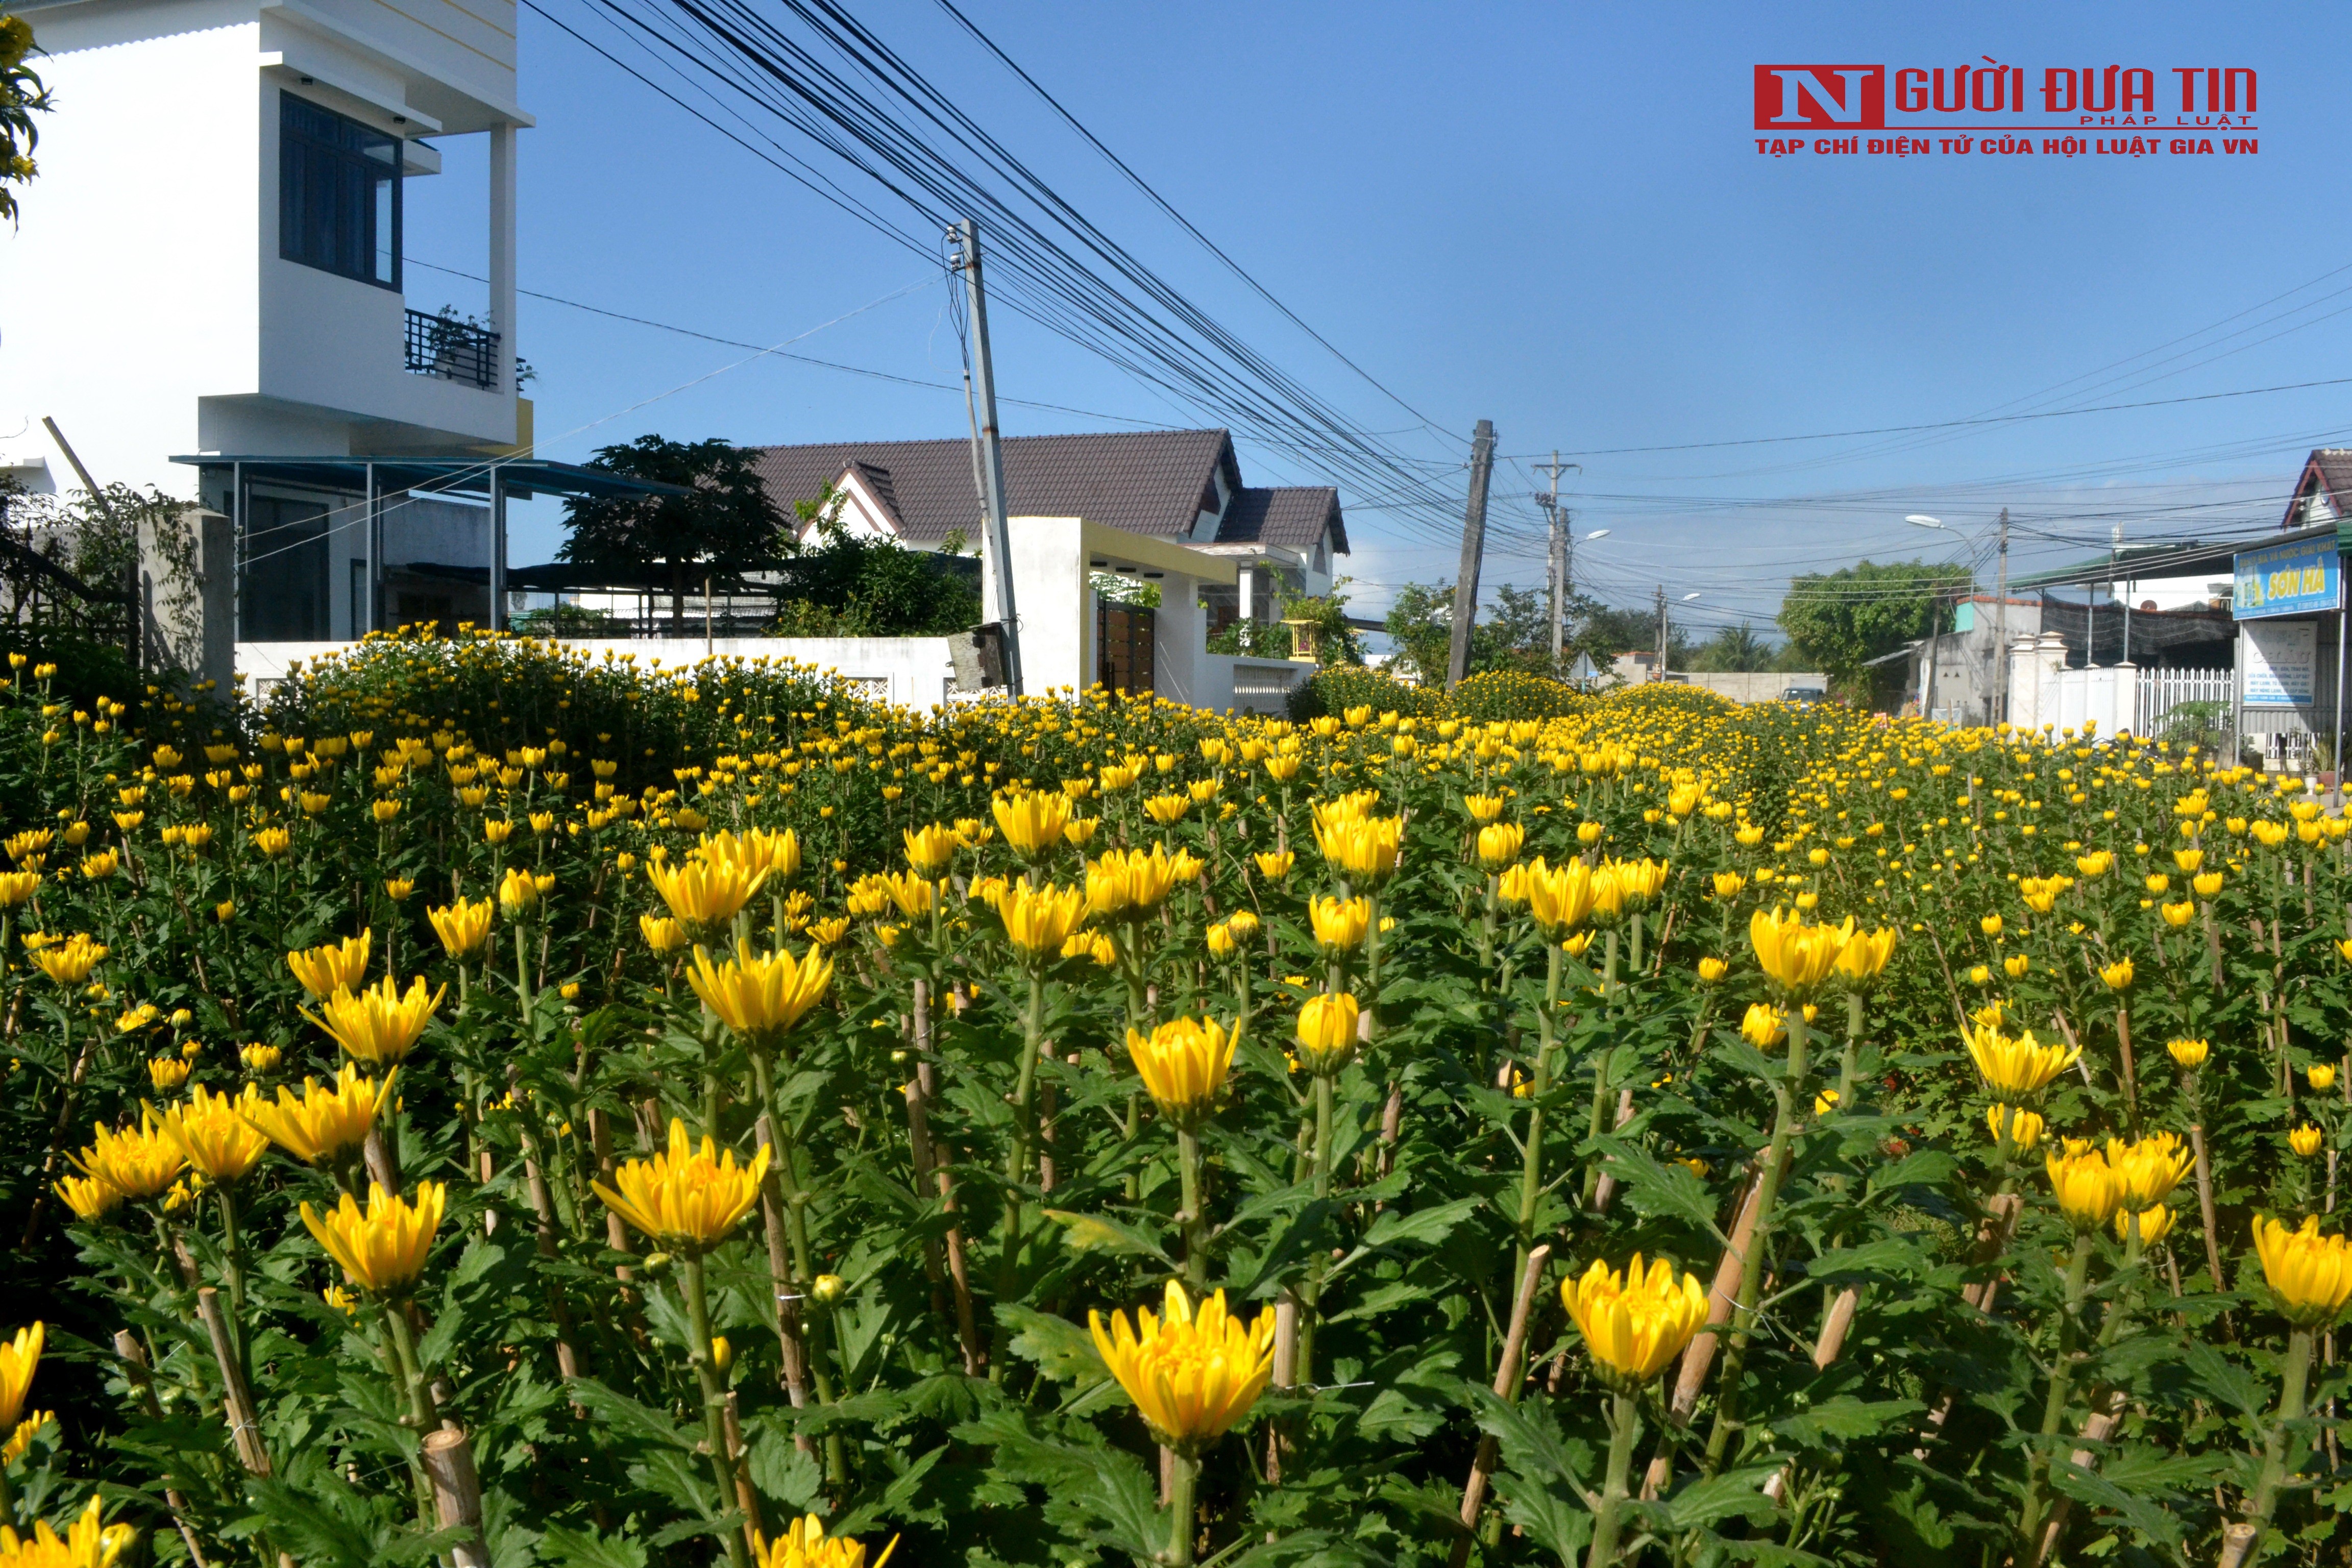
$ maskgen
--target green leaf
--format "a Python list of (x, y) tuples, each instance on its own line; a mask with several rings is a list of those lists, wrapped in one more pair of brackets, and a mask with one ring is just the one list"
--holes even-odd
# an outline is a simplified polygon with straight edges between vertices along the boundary
[(1657, 1530), (1678, 1531), (1704, 1528), (1721, 1519), (1740, 1515), (1757, 1522), (1769, 1519), (1776, 1510), (1771, 1501), (1761, 1494), (1761, 1488), (1782, 1466), (1778, 1461), (1728, 1471), (1711, 1478), (1695, 1478), (1689, 1484), (1661, 1501), (1640, 1506)]
[(1139, 1231), (1118, 1222), (1097, 1215), (1079, 1215), (1068, 1211), (1044, 1209), (1045, 1216), (1064, 1227), (1064, 1240), (1072, 1249), (1079, 1251), (1101, 1251), (1153, 1258), (1172, 1270), (1178, 1267), (1173, 1259), (1157, 1244)]
[(561, 1526), (550, 1526), (540, 1543), (541, 1560), (560, 1568), (647, 1568), (647, 1552), (642, 1545), (626, 1538), (576, 1531)]
[(1866, 1401), (1849, 1395), (1840, 1395), (1825, 1401), (1802, 1413), (1771, 1423), (1772, 1431), (1798, 1445), (1809, 1447), (1831, 1437), (1849, 1439), (1872, 1436), (1925, 1406), (1917, 1401), (1906, 1399)]
[(667, 1415), (640, 1404), (590, 1377), (572, 1378), (566, 1386), (573, 1400), (604, 1420), (619, 1435), (688, 1453), (701, 1439), (701, 1434), (675, 1425)]
[(1873, 1196), (1899, 1190), (1907, 1186), (1942, 1186), (1949, 1183), (1959, 1168), (1958, 1162), (1949, 1154), (1937, 1150), (1917, 1150), (1871, 1176), (1868, 1190)]
[(1624, 1186), (1627, 1205), (1643, 1216), (1670, 1215), (1690, 1222), (1720, 1240), (1723, 1237), (1717, 1225), (1718, 1204), (1695, 1173), (1684, 1166), (1663, 1164), (1633, 1141), (1606, 1133), (1591, 1141), (1609, 1156), (1608, 1172)]
[(1363, 1248), (1376, 1250), (1410, 1243), (1434, 1244), (1443, 1240), (1459, 1222), (1482, 1205), (1484, 1199), (1473, 1196), (1407, 1212), (1391, 1208), (1381, 1211), (1366, 1232), (1360, 1244)]
[(996, 1320), (1013, 1331), (1009, 1345), (1013, 1352), (1035, 1364), (1045, 1378), (1088, 1386), (1110, 1375), (1088, 1331), (1066, 1320), (1013, 1303), (1003, 1303), (995, 1308)]
[(2182, 1357), (2195, 1386), (2210, 1398), (2245, 1415), (2260, 1418), (2266, 1406), (2266, 1392), (2248, 1372), (2224, 1357), (2218, 1349), (2201, 1341), (2192, 1340), (2184, 1347)]

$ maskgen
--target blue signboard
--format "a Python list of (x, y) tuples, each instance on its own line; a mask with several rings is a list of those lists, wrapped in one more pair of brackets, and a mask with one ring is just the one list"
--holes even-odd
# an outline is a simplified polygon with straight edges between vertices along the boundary
[(2336, 541), (2333, 537), (2237, 552), (2233, 561), (2232, 618), (2242, 620), (2286, 615), (2336, 610), (2342, 605), (2342, 586)]

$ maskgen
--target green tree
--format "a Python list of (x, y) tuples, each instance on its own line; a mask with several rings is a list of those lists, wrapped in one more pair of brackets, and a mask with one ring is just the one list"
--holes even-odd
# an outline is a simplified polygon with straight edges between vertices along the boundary
[[(1570, 600), (1563, 654), (1564, 664), (1572, 664), (1579, 652), (1589, 654), (1594, 665), (1605, 672), (1621, 652), (1654, 652), (1658, 645), (1658, 619), (1654, 608), (1625, 608), (1608, 605), (1579, 594)], [(1691, 669), (1695, 650), (1683, 626), (1668, 618), (1668, 657), (1670, 668)]]
[(35, 50), (32, 27), (20, 17), (0, 14), (0, 216), (16, 222), (19, 207), (10, 186), (29, 184), (37, 171), (32, 155), (37, 142), (37, 128), (32, 116), (50, 110), (49, 95), (40, 77), (25, 62)]
[(793, 637), (936, 636), (962, 630), (977, 623), (981, 610), (978, 589), (956, 566), (964, 540), (953, 534), (938, 554), (909, 550), (894, 539), (851, 533), (838, 521), (845, 497), (827, 484), (814, 499), (793, 501), (793, 511), (802, 523), (814, 525), (798, 543), (788, 543), (777, 568), (782, 578), (778, 617), (772, 635)]
[(1698, 646), (1690, 657), (1685, 667), (1697, 672), (1756, 672), (1770, 669), (1780, 650), (1757, 633), (1751, 624), (1744, 621), (1736, 626), (1727, 626), (1719, 628), (1712, 637)]
[(1833, 573), (1794, 577), (1777, 618), (1795, 647), (1827, 677), (1834, 695), (1872, 706), (1902, 678), (1900, 669), (1884, 666), (1867, 668), (1869, 662), (1943, 628), (1949, 601), (1968, 591), (1972, 578), (1965, 567), (1917, 561), (1882, 564), (1865, 561)]
[(683, 627), (688, 583), (707, 576), (730, 577), (772, 562), (779, 552), (783, 518), (754, 469), (755, 453), (716, 438), (684, 444), (649, 434), (630, 444), (601, 447), (587, 466), (607, 472), (684, 487), (691, 493), (617, 498), (575, 497), (566, 502), (565, 523), (572, 533), (557, 554), (562, 561), (646, 574), (665, 568), (669, 581), (674, 621)]
[[(1537, 592), (1505, 584), (1496, 587), (1486, 618), (1473, 624), (1467, 673), (1506, 668), (1549, 672), (1549, 632), (1542, 596)], [(1407, 584), (1397, 592), (1384, 624), (1399, 661), (1426, 686), (1443, 687), (1448, 671), (1453, 620), (1454, 584), (1444, 582), (1433, 584)]]

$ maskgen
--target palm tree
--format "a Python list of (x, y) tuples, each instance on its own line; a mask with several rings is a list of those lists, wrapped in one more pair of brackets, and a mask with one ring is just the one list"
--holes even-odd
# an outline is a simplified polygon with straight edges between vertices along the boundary
[(1746, 622), (1735, 626), (1724, 626), (1695, 651), (1689, 667), (1703, 672), (1750, 672), (1765, 670), (1771, 667), (1777, 650), (1756, 633), (1751, 625)]

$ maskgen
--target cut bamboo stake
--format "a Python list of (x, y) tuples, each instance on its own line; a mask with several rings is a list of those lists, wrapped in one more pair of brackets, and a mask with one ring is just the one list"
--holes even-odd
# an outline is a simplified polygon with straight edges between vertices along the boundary
[(223, 1409), (229, 1425), (232, 1441), (241, 1465), (252, 1475), (267, 1479), (273, 1474), (272, 1464), (258, 1431), (257, 1415), (244, 1380), (216, 1289), (207, 1286), (197, 1290), (198, 1315), (207, 1333), (223, 1382)]
[[(1514, 1402), (1522, 1379), (1525, 1345), (1532, 1305), (1551, 1248), (1545, 1244), (1531, 1250), (1515, 1297), (1506, 1339), (1492, 1390), (1496, 1397)], [(1492, 1434), (1482, 1435), (1464, 1491), (1459, 1514), (1463, 1532), (1455, 1541), (1450, 1568), (1465, 1568), (1490, 1478), (1498, 1456), (1498, 1445)]]
[[(592, 1148), (597, 1161), (600, 1179), (607, 1185), (614, 1184), (617, 1168), (609, 1120), (602, 1110), (592, 1108), (589, 1112)], [(614, 1252), (634, 1255), (626, 1226), (617, 1212), (607, 1206), (605, 1212), (608, 1247)], [(632, 1280), (634, 1270), (627, 1263), (615, 1265), (615, 1278), (624, 1282)]]
[[(2084, 1423), (2080, 1440), (2088, 1443), (2104, 1442), (2120, 1423), (2123, 1402), (2121, 1390), (2109, 1390), (2093, 1401), (2093, 1411)], [(2071, 1517), (2072, 1497), (2062, 1494), (2054, 1500), (2052, 1512), (2031, 1561), (2033, 1568), (2039, 1568), (2052, 1557)], [(2077, 1448), (2071, 1454), (2070, 1462), (2075, 1468), (2087, 1470), (2095, 1463), (2095, 1454), (2088, 1448)]]
[(365, 1162), (372, 1180), (385, 1190), (387, 1196), (398, 1197), (402, 1191), (401, 1172), (380, 1126), (372, 1125), (367, 1132), (363, 1147)]
[[(1713, 1364), (1721, 1327), (1732, 1317), (1741, 1283), (1744, 1258), (1753, 1239), (1761, 1185), (1761, 1171), (1749, 1180), (1708, 1295), (1709, 1309), (1706, 1327), (1692, 1340), (1683, 1357), (1669, 1405), (1669, 1416), (1676, 1426), (1687, 1426)], [(1670, 1479), (1670, 1465), (1664, 1452), (1654, 1458), (1645, 1475), (1643, 1498), (1652, 1500), (1661, 1493)]]
[[(123, 1367), (125, 1381), (138, 1394), (143, 1411), (151, 1419), (161, 1421), (163, 1414), (153, 1387), (152, 1374), (142, 1348), (134, 1335), (127, 1330), (115, 1332), (113, 1344)], [(164, 1497), (195, 1568), (210, 1568), (194, 1531), (186, 1521), (185, 1499), (175, 1488), (166, 1485)]]
[(765, 1531), (758, 1491), (751, 1478), (745, 1454), (737, 1394), (730, 1389), (726, 1395), (722, 1412), (724, 1435), (736, 1479), (739, 1504), (745, 1515), (744, 1528), (746, 1547), (757, 1555)]
[(479, 1480), (467, 1434), (461, 1428), (446, 1425), (424, 1436), (421, 1461), (432, 1490), (436, 1516), (441, 1530), (466, 1530), (469, 1534), (450, 1548), (448, 1560), (452, 1568), (489, 1568), (490, 1559), (482, 1531), (482, 1508)]
[[(929, 1142), (928, 1128), (928, 1105), (936, 1094), (936, 1080), (931, 1063), (931, 1028), (927, 982), (918, 978), (913, 984), (914, 1038), (917, 1070), (912, 1092), (908, 1096), (910, 1139), (928, 1158), (918, 1156), (916, 1172), (919, 1187), (928, 1167), (944, 1211), (951, 1215), (957, 1210), (950, 1160)], [(970, 1288), (961, 1224), (951, 1224), (945, 1238), (946, 1264), (954, 1301), (958, 1332), (967, 1375), (979, 1376), (986, 1370)]]
[[(1618, 1184), (1613, 1174), (1604, 1170), (1596, 1185), (1591, 1212), (1597, 1215), (1605, 1215), (1611, 1206)], [(1634, 1117), (1634, 1104), (1633, 1089), (1629, 1087), (1622, 1090), (1616, 1111), (1614, 1130), (1622, 1131)]]
[[(761, 1178), (760, 1203), (773, 1297), (774, 1326), (779, 1341), (782, 1373), (790, 1404), (796, 1410), (806, 1407), (808, 1384), (805, 1341), (801, 1323), (800, 1293), (793, 1284), (779, 1180), (772, 1163)], [(763, 1148), (775, 1148), (771, 1118), (764, 1110), (757, 1122), (757, 1135)], [(814, 1441), (795, 1431), (794, 1443), (800, 1453), (814, 1454)]]
[(2189, 1131), (2204, 1241), (2210, 1276), (2217, 1290), (2226, 1289), (2222, 1267), (2218, 1251), (2218, 1226), (2210, 1164), (2201, 1121), (2190, 1124)]
[(1817, 1370), (1824, 1371), (1839, 1358), (1855, 1316), (1858, 1305), (1858, 1288), (1849, 1286), (1835, 1298), (1825, 1318), (1812, 1357)]

